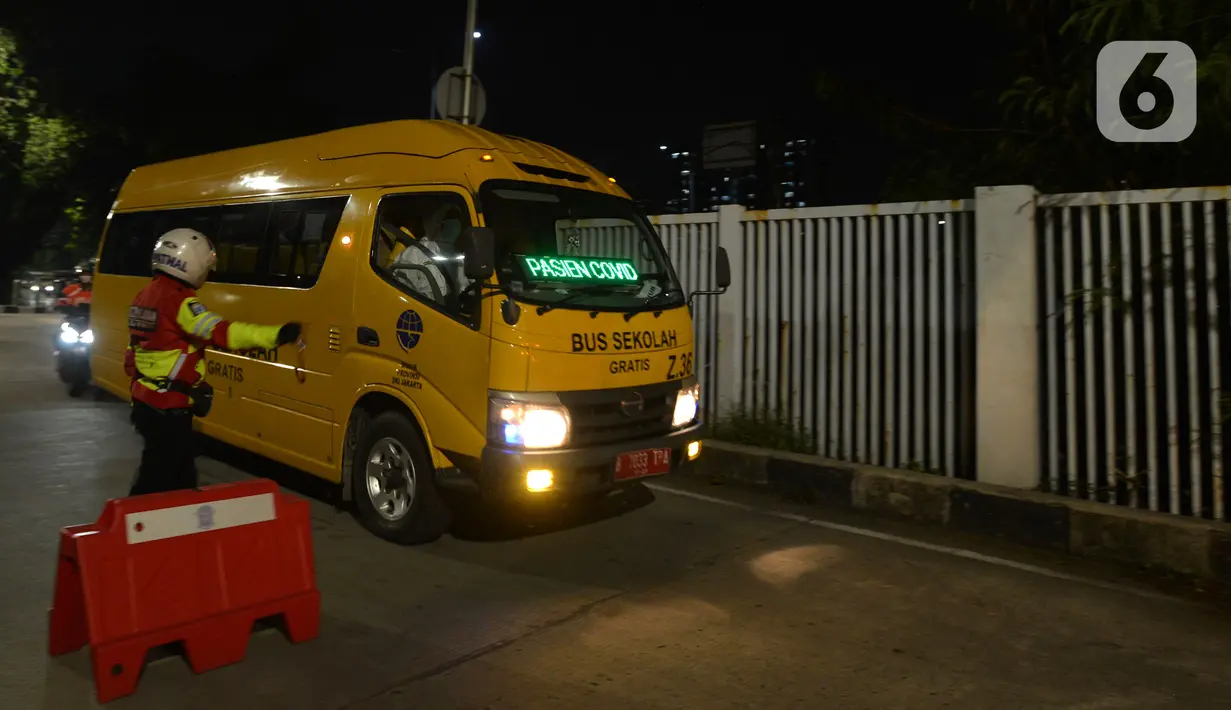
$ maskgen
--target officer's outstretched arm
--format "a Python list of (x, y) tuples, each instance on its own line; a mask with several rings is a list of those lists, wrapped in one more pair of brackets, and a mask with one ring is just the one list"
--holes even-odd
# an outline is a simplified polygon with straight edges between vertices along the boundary
[(273, 349), (280, 345), (279, 333), (283, 326), (267, 326), (226, 320), (221, 316), (211, 311), (196, 297), (184, 299), (180, 306), (177, 315), (177, 323), (189, 335), (212, 344), (217, 347), (232, 350)]

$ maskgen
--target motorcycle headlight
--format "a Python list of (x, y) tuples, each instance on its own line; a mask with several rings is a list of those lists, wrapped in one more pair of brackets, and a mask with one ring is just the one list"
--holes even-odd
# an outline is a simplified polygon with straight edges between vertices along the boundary
[(700, 401), (700, 387), (698, 383), (693, 382), (684, 387), (678, 392), (673, 413), (672, 422), (673, 427), (681, 427), (686, 426), (697, 420)]
[(63, 343), (70, 344), (76, 343), (80, 338), (80, 334), (73, 328), (67, 324), (62, 324), (61, 328), (60, 339)]
[(489, 439), (503, 445), (531, 449), (555, 448), (564, 445), (568, 438), (570, 423), (567, 411), (563, 406), (522, 402), (498, 398), (490, 400), (489, 421)]
[(81, 334), (79, 339), (81, 343), (88, 344), (92, 344), (94, 340), (92, 329), (87, 329)]

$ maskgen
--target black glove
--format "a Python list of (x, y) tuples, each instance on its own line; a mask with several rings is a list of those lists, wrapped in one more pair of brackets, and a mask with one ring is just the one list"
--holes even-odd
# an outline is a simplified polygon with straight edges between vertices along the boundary
[(279, 346), (294, 342), (299, 339), (302, 331), (302, 325), (297, 322), (290, 322), (283, 325), (278, 332), (276, 344)]
[(207, 416), (211, 410), (214, 393), (214, 388), (203, 379), (193, 386), (191, 396), (192, 400), (190, 410), (195, 417), (202, 418)]

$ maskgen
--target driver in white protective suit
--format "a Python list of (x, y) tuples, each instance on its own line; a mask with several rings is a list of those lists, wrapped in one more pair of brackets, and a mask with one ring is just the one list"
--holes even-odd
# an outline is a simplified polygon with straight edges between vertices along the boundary
[[(427, 220), (426, 234), (418, 239), (405, 225), (398, 228), (402, 235), (409, 238), (409, 242), (396, 256), (391, 266), (398, 278), (429, 300), (447, 302), (461, 293), (468, 284), (464, 276), (457, 246), (464, 222), (460, 208), (453, 204), (445, 203)], [(418, 264), (424, 269), (399, 269), (399, 267)]]

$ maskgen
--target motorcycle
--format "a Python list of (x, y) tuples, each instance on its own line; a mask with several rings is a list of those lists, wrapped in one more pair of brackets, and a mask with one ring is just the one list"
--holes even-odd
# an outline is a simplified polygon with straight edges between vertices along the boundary
[(89, 323), (89, 305), (82, 305), (65, 309), (65, 317), (56, 338), (55, 351), (56, 367), (60, 380), (69, 386), (69, 394), (73, 397), (80, 397), (89, 387), (92, 379), (90, 357), (94, 336)]

